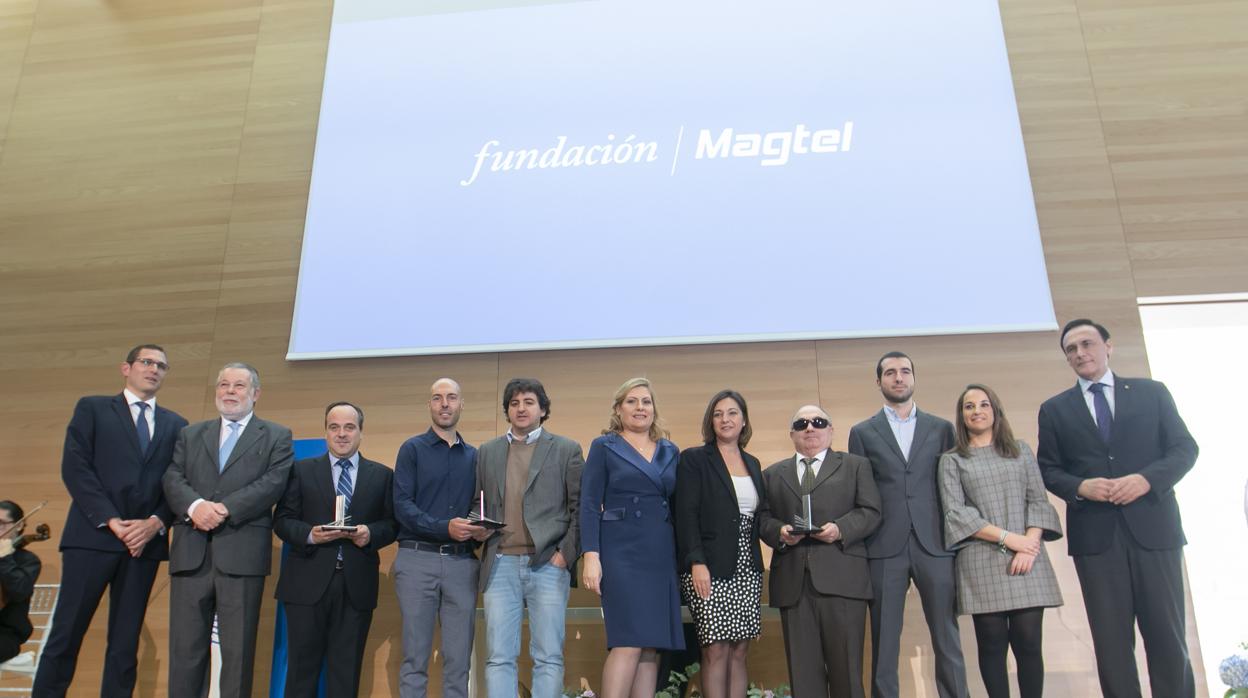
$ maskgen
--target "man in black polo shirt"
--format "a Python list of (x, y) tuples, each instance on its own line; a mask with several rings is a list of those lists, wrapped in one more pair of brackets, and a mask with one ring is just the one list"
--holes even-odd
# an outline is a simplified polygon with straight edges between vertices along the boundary
[(399, 671), (401, 698), (425, 698), (428, 692), (428, 665), (431, 652), (435, 617), (441, 621), (443, 672), (442, 695), (446, 698), (467, 698), (469, 669), (474, 632), (479, 563), (473, 554), (473, 535), (481, 531), (466, 519), (474, 498), (476, 449), (465, 442), (455, 430), (464, 405), (459, 384), (450, 378), (441, 378), (431, 386), (430, 412), (433, 426), (423, 434), (410, 438), (401, 446), (396, 461), (394, 481), (394, 512), (399, 524), (399, 548), (394, 566), (395, 585), (402, 617), (402, 642), (404, 658)]

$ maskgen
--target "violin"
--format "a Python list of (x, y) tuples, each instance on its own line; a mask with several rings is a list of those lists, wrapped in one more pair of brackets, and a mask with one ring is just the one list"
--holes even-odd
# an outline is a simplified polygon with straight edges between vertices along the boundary
[(36, 528), (34, 532), (21, 535), (13, 540), (13, 546), (15, 549), (22, 548), (32, 542), (47, 541), (51, 536), (51, 530), (49, 525), (45, 523), (41, 523)]

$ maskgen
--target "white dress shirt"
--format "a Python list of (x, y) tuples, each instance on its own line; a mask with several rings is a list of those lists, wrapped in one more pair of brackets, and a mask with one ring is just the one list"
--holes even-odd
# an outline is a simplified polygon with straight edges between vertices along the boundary
[(140, 411), (137, 405), (141, 401), (148, 405), (145, 416), (149, 430), (149, 436), (154, 436), (155, 432), (155, 418), (156, 400), (155, 396), (145, 400), (133, 393), (128, 389), (124, 389), (123, 393), (128, 405), (131, 414), (132, 420), (137, 426), (137, 422)]
[[(817, 477), (822, 463), (826, 458), (828, 451), (827, 449), (814, 456), (815, 460), (807, 466), (812, 469), (812, 476)], [(798, 478), (800, 482), (804, 473), (804, 464), (801, 462), (807, 457), (795, 452), (796, 462), (798, 466), (797, 471)]]

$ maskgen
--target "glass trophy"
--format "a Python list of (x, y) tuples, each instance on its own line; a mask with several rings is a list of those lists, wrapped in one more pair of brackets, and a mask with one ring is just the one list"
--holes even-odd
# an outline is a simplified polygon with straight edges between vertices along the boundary
[(794, 514), (791, 535), (799, 536), (802, 535), (809, 535), (820, 531), (821, 527), (815, 525), (813, 519), (810, 494), (806, 494), (801, 497), (802, 506), (802, 510), (800, 514)]

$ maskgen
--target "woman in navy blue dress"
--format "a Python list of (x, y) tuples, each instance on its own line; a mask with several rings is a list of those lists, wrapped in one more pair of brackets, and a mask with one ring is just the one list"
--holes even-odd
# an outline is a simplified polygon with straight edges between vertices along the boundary
[(591, 444), (582, 475), (580, 513), (583, 559), (582, 586), (600, 594), (609, 651), (603, 669), (602, 698), (653, 697), (657, 679), (659, 650), (684, 649), (676, 565), (675, 540), (671, 502), (675, 484), (678, 448), (666, 438), (648, 379), (635, 378), (625, 382), (616, 392), (609, 427)]

